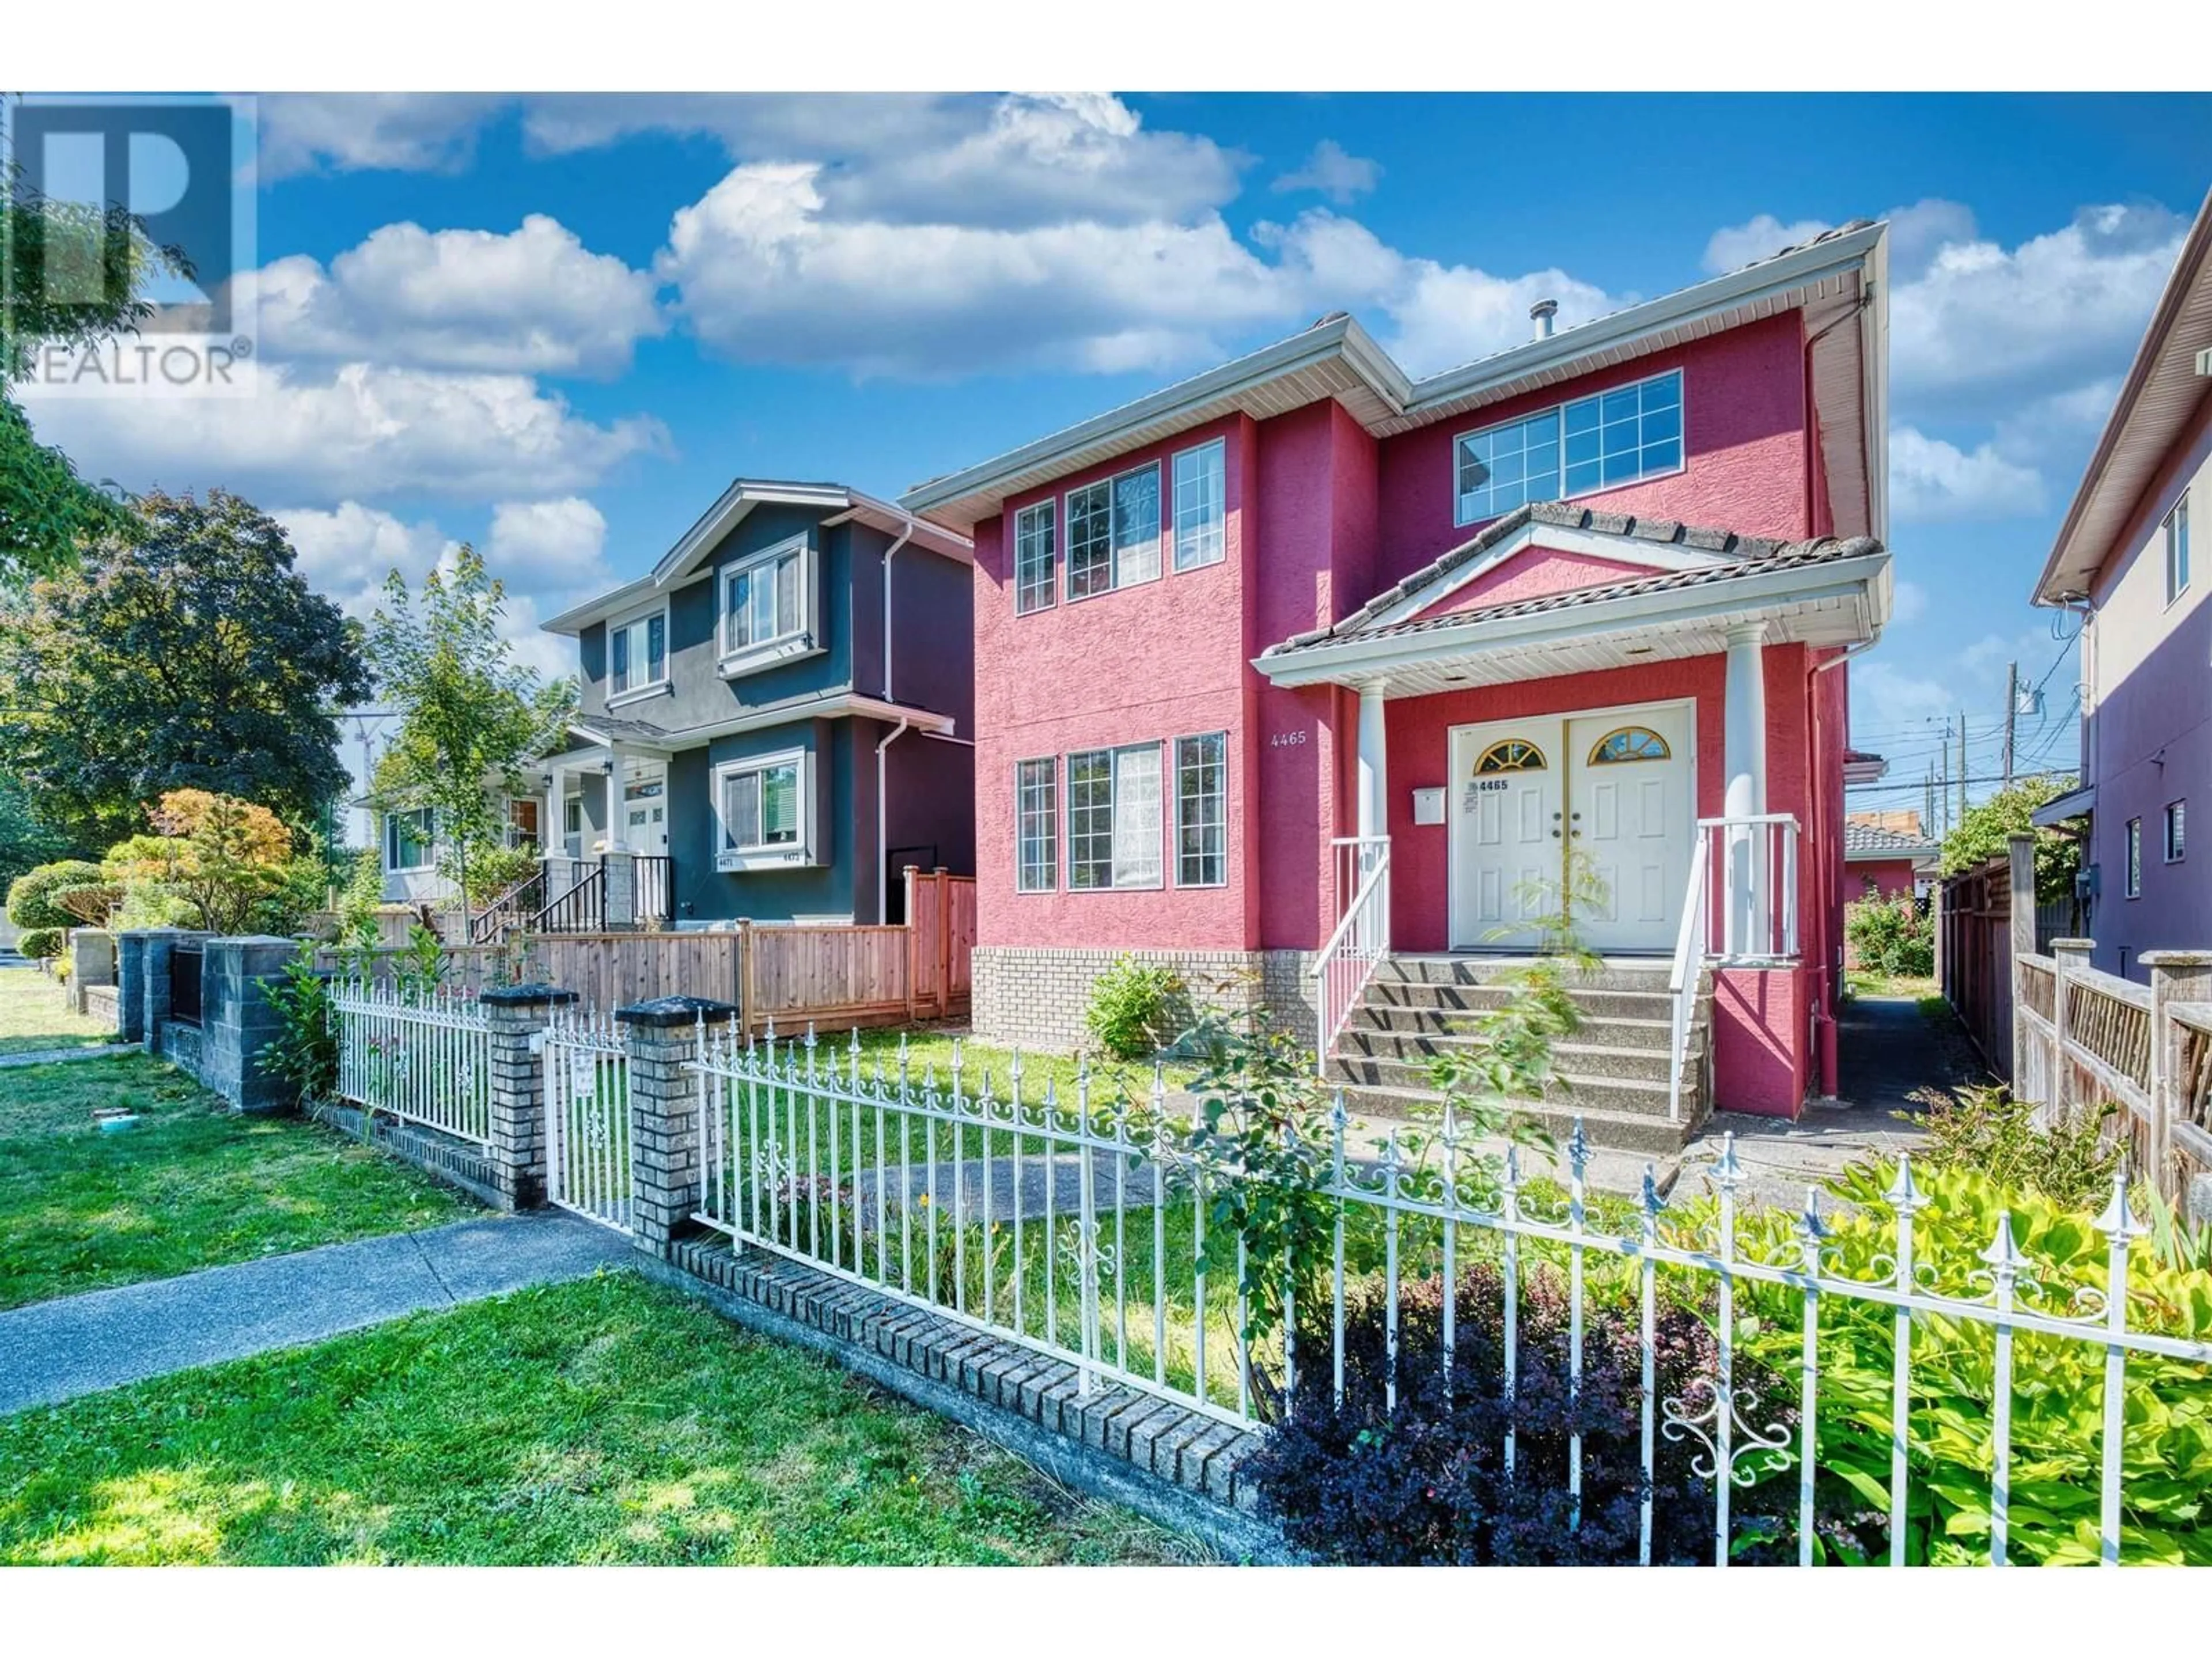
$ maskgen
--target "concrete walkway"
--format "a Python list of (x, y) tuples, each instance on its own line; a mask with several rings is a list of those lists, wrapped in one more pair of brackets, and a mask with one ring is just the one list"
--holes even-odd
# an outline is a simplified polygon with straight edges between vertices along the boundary
[(368, 1239), (45, 1302), (0, 1313), (0, 1415), (180, 1370), (314, 1341), (421, 1310), (461, 1304), (526, 1287), (586, 1277), (599, 1268), (628, 1265), (635, 1253), (624, 1236), (568, 1214), (544, 1212), (462, 1221), (432, 1230)]
[(1917, 1091), (1972, 1081), (1982, 1071), (1970, 1045), (1954, 1026), (1929, 1019), (1911, 998), (1857, 997), (1844, 1005), (1838, 1021), (1838, 1098), (1833, 1103), (1811, 1103), (1796, 1122), (1743, 1114), (1717, 1113), (1682, 1160), (1682, 1190), (1703, 1191), (1726, 1133), (1732, 1133), (1750, 1194), (1759, 1201), (1796, 1208), (1803, 1204), (1807, 1186), (1830, 1179), (1849, 1164), (1868, 1157), (1893, 1157), (1924, 1139), (1916, 1125), (1896, 1115), (1918, 1116), (1923, 1108), (1911, 1097)]
[(143, 1053), (142, 1046), (136, 1043), (113, 1043), (99, 1046), (18, 1052), (0, 1056), (0, 1069), (4, 1069), (108, 1058), (115, 1055)]

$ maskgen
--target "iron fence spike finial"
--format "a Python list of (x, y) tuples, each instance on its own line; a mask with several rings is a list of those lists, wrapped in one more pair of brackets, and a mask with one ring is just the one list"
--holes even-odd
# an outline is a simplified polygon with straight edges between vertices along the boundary
[(2115, 1243), (2129, 1241), (2141, 1235), (2143, 1228), (2133, 1214), (2128, 1194), (2126, 1173), (2124, 1167), (2115, 1171), (2111, 1200), (2093, 1224)]
[(1924, 1200), (1912, 1173), (1909, 1152), (1900, 1153), (1897, 1174), (1885, 1197), (1895, 1212), (1909, 1215), (1921, 1207)]
[(1989, 1264), (1994, 1274), (2008, 1279), (2014, 1274), (2026, 1260), (2018, 1250), (2009, 1209), (2000, 1211), (1992, 1243), (1980, 1255), (1980, 1259)]
[(1591, 1145), (1587, 1136), (1583, 1116), (1578, 1113), (1574, 1121), (1574, 1125), (1569, 1145), (1570, 1159), (1574, 1170), (1578, 1175), (1586, 1169), (1591, 1154)]
[(1713, 1180), (1724, 1190), (1732, 1189), (1739, 1184), (1742, 1177), (1742, 1169), (1735, 1151), (1734, 1131), (1724, 1133), (1721, 1153), (1713, 1169)]
[(1652, 1163), (1647, 1161), (1644, 1170), (1641, 1183), (1641, 1206), (1647, 1221), (1656, 1218), (1662, 1206), (1657, 1189), (1656, 1167)]

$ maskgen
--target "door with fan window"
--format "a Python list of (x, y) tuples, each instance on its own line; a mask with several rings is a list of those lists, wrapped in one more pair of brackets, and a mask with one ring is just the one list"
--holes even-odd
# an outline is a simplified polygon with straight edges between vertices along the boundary
[(1565, 780), (1559, 763), (1562, 720), (1540, 719), (1456, 728), (1451, 734), (1447, 817), (1454, 839), (1449, 940), (1454, 950), (1508, 950), (1534, 946), (1540, 937), (1531, 923), (1557, 901), (1551, 889), (1561, 869), (1561, 832)]

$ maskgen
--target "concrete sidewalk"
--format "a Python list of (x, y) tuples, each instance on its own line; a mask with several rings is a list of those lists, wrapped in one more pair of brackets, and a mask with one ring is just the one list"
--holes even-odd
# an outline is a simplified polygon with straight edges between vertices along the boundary
[(141, 1045), (134, 1043), (112, 1043), (99, 1046), (26, 1051), (0, 1055), (0, 1070), (101, 1059), (144, 1052)]
[(630, 1263), (635, 1252), (624, 1237), (572, 1215), (543, 1212), (461, 1221), (433, 1230), (372, 1238), (36, 1304), (0, 1314), (0, 1415), (173, 1372), (315, 1341), (414, 1312), (468, 1303), (536, 1285), (562, 1282)]

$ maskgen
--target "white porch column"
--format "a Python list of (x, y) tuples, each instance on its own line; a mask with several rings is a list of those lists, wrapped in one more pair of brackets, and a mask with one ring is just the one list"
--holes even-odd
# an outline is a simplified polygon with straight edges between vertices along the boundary
[(1378, 682), (1361, 687), (1357, 738), (1358, 790), (1357, 806), (1357, 833), (1362, 837), (1381, 837), (1388, 834), (1386, 756), (1384, 712), (1385, 683)]
[(539, 853), (550, 872), (551, 860), (565, 857), (565, 805), (567, 767), (556, 762), (550, 764), (544, 813), (541, 826)]
[[(1766, 718), (1763, 673), (1764, 623), (1733, 626), (1727, 634), (1724, 709), (1724, 816), (1732, 819), (1757, 816), (1766, 811), (1765, 775)], [(1769, 875), (1757, 866), (1765, 848), (1760, 833), (1747, 826), (1729, 831), (1724, 870), (1725, 948), (1730, 954), (1765, 952), (1768, 948)]]
[(611, 853), (629, 850), (624, 836), (625, 819), (623, 790), (626, 757), (621, 744), (611, 743), (607, 747), (610, 757), (605, 812), (606, 820), (605, 838), (607, 851)]

